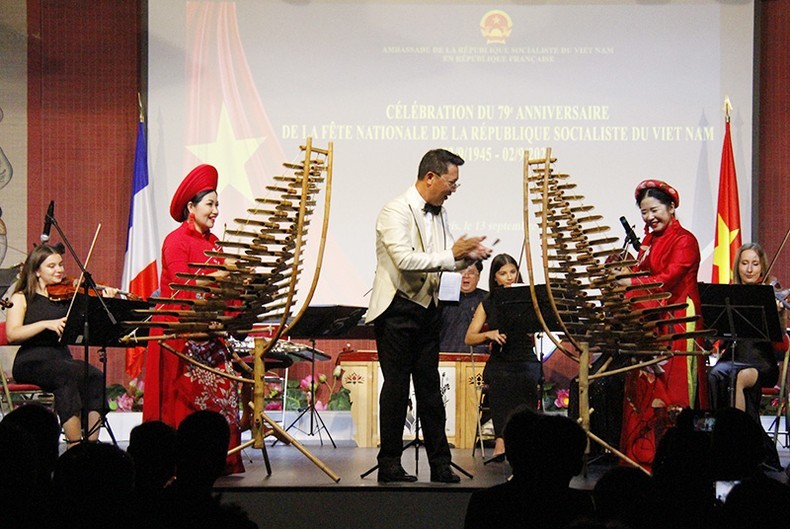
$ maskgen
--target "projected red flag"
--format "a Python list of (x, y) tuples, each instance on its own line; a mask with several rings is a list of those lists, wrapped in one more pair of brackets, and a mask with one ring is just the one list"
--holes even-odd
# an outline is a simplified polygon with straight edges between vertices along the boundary
[[(157, 268), (158, 242), (155, 226), (155, 218), (148, 175), (146, 141), (143, 120), (138, 123), (137, 139), (134, 164), (133, 187), (130, 208), (127, 239), (122, 280), (122, 285), (130, 292), (145, 298), (151, 296), (158, 287), (158, 272)], [(142, 370), (145, 347), (127, 348), (126, 355), (126, 372), (131, 377), (137, 377)]]
[(725, 104), (728, 106), (720, 172), (715, 239), (712, 282), (728, 284), (731, 280), (733, 262), (737, 250), (741, 245), (739, 199), (735, 165), (730, 132), (729, 107), (729, 101)]

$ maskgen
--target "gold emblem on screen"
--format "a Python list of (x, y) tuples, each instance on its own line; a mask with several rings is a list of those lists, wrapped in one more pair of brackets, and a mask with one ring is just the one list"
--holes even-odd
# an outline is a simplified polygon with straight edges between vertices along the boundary
[(483, 15), (480, 24), (481, 33), (486, 40), (487, 44), (505, 44), (507, 38), (509, 37), (512, 30), (512, 21), (509, 15), (505, 12), (501, 10), (491, 10)]

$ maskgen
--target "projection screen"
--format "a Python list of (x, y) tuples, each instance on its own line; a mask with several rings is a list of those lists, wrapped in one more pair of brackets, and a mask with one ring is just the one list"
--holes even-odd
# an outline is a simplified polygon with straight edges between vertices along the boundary
[(213, 163), (220, 171), (220, 218), (216, 230), (244, 212), (254, 196), (262, 196), (283, 162), (293, 160), (307, 135), (320, 146), (333, 141), (335, 157), (330, 227), (322, 276), (314, 302), (366, 305), (375, 267), (375, 220), (380, 207), (414, 183), (420, 158), (429, 149), (443, 146), (467, 160), (460, 172), (460, 189), (446, 202), (453, 234), (486, 235), (490, 241), (501, 239), (495, 250), (520, 256), (523, 237), (522, 159), (525, 150), (539, 157), (550, 146), (560, 171), (570, 173), (579, 193), (604, 216), (614, 235), (623, 236), (618, 218), (624, 214), (642, 235), (642, 223), (632, 195), (637, 182), (647, 178), (665, 179), (678, 188), (682, 199), (677, 218), (698, 237), (704, 257), (699, 280), (710, 280), (716, 204), (724, 125), (723, 103), (726, 95), (733, 101), (732, 136), (739, 186), (744, 242), (750, 232), (754, 7), (753, 1), (494, 2), (318, 1), (251, 0), (232, 2), (149, 2), (148, 94), (147, 103), (150, 175), (156, 198), (159, 241), (176, 226), (167, 214), (170, 198), (185, 173), (199, 163)]

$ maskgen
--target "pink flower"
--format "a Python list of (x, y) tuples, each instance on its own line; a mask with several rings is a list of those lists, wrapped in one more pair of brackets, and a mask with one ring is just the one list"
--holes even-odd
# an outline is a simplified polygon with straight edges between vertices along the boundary
[(274, 401), (271, 401), (267, 402), (265, 406), (265, 410), (282, 410), (282, 401), (278, 400)]
[(319, 411), (326, 411), (327, 407), (327, 405), (322, 402), (323, 401), (317, 400), (315, 404), (315, 409)]
[(308, 375), (301, 380), (299, 385), (299, 389), (305, 392), (309, 393), (316, 388), (316, 386), (313, 381), (312, 375)]
[(559, 409), (564, 409), (568, 408), (569, 404), (570, 392), (568, 389), (561, 389), (557, 391), (557, 396), (553, 404)]
[(118, 411), (132, 411), (132, 407), (134, 403), (134, 399), (127, 394), (124, 394), (119, 396), (116, 400), (118, 407)]

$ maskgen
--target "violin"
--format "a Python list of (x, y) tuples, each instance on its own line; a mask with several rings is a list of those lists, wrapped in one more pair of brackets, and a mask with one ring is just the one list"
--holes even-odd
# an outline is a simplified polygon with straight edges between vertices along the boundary
[[(76, 280), (65, 275), (63, 280), (59, 283), (46, 286), (49, 299), (55, 301), (67, 300), (73, 298), (77, 292), (84, 295), (86, 292), (86, 287), (83, 283), (79, 288), (76, 285)], [(118, 294), (126, 297), (131, 300), (141, 300), (139, 296), (130, 292), (123, 291), (102, 285), (97, 285), (97, 289), (100, 293), (109, 290), (116, 290)], [(92, 297), (96, 295), (93, 289), (88, 289), (88, 295)]]
[(774, 289), (775, 298), (781, 304), (784, 309), (790, 309), (790, 288), (783, 290), (777, 279), (773, 277), (769, 283)]

